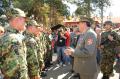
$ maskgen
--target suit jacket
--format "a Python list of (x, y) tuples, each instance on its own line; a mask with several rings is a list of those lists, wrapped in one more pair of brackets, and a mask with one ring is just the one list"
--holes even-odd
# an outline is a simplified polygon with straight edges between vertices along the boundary
[(79, 71), (80, 75), (84, 74), (85, 75), (94, 75), (97, 71), (97, 66), (96, 57), (96, 53), (97, 47), (96, 49), (97, 45), (96, 47), (97, 43), (97, 36), (95, 32), (90, 28), (85, 32), (87, 33), (84, 33), (83, 39), (79, 45), (80, 46), (76, 48), (74, 54), (73, 52), (73, 56), (78, 58), (78, 62), (75, 63), (78, 63), (78, 68), (77, 66), (78, 69), (77, 70)]

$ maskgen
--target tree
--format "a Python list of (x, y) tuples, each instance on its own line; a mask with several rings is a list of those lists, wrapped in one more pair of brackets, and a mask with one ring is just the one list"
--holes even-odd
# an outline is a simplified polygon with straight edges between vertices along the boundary
[[(51, 23), (49, 24), (53, 25), (59, 23), (59, 18), (61, 20), (61, 18), (64, 18), (62, 16), (69, 16), (70, 15), (70, 12), (68, 11), (68, 9), (67, 9), (67, 5), (63, 4), (62, 0), (47, 0), (44, 2), (47, 3), (50, 6), (50, 14), (49, 14), (50, 17), (49, 18), (50, 18), (50, 21)], [(61, 17), (61, 18), (60, 18)]]
[(96, 8), (97, 6), (100, 11), (101, 21), (101, 26), (103, 26), (103, 21), (104, 13), (103, 15), (104, 9), (104, 8), (111, 5), (111, 4), (110, 0), (94, 0), (94, 4), (96, 4)]
[[(76, 4), (78, 7), (77, 12), (78, 14), (78, 11), (80, 11), (80, 10), (84, 12), (79, 12), (79, 13), (81, 13), (85, 12), (85, 14), (87, 17), (91, 17), (91, 13), (93, 13), (96, 9), (97, 8), (101, 10), (101, 13), (100, 13), (102, 16), (102, 12), (105, 10), (103, 10), (105, 6), (106, 7), (110, 5), (110, 0), (65, 0), (71, 3)], [(82, 14), (80, 14), (80, 15), (81, 15)]]
[(63, 3), (61, 0), (16, 0), (14, 1), (15, 7), (17, 7), (23, 10), (28, 13), (28, 16), (31, 16), (33, 13), (37, 21), (38, 20), (40, 22), (44, 23), (44, 25), (48, 26), (49, 23), (51, 26), (51, 23), (55, 24), (60, 23), (59, 21), (59, 17), (61, 17), (65, 15), (69, 15), (69, 11), (67, 10), (67, 6), (64, 4)]
[(75, 14), (78, 16), (82, 16), (86, 15), (86, 10), (84, 9), (85, 8), (80, 6), (76, 9)]

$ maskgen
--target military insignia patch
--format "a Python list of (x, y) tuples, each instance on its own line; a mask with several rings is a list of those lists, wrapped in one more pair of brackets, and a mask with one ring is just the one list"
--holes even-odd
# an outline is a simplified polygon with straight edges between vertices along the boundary
[(87, 41), (87, 45), (89, 45), (93, 44), (93, 39), (91, 38), (90, 37)]

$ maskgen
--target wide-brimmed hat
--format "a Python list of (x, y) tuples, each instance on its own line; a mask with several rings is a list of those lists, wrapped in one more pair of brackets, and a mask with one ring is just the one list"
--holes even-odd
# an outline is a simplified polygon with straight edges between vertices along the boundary
[(79, 22), (86, 22), (88, 27), (91, 27), (92, 22), (93, 24), (93, 19), (92, 18), (84, 17), (80, 17)]

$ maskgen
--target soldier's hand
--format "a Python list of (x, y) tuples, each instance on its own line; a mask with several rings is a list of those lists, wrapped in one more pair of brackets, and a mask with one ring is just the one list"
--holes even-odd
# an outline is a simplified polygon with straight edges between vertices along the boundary
[(42, 64), (41, 70), (42, 69), (44, 69), (45, 65), (46, 64)]
[(119, 52), (118, 57), (120, 57), (120, 53)]
[(115, 40), (113, 38), (113, 36), (109, 35), (108, 35), (108, 39), (111, 41)]
[(105, 47), (102, 45), (99, 47), (102, 49)]

